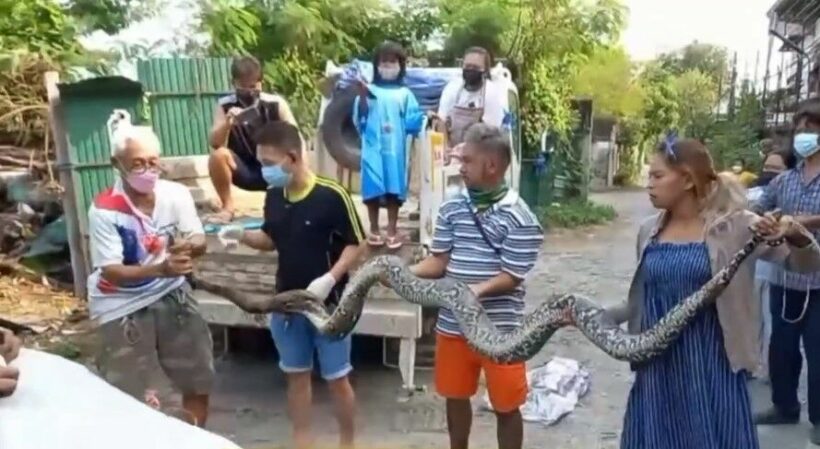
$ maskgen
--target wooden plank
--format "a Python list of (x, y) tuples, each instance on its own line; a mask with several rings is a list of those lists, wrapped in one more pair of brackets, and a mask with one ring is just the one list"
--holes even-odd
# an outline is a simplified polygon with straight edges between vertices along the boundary
[(86, 298), (86, 281), (89, 271), (86, 249), (79, 227), (80, 223), (74, 187), (73, 175), (70, 163), (69, 150), (65, 127), (62, 115), (62, 107), (58, 88), (59, 74), (53, 71), (45, 72), (44, 77), (48, 100), (50, 129), (55, 143), (59, 181), (64, 190), (62, 202), (67, 229), (74, 284), (74, 295), (79, 298)]

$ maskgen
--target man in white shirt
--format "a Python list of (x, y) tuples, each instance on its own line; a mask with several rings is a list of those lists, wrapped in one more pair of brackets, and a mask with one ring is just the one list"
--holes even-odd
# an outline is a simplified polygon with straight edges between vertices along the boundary
[(491, 126), (501, 127), (509, 108), (509, 101), (507, 89), (502, 83), (492, 80), (490, 76), (490, 70), (492, 66), (492, 57), (486, 49), (479, 47), (472, 47), (466, 50), (463, 61), (463, 73), (461, 78), (450, 81), (443, 90), (438, 109), (437, 117), (444, 126), (444, 130), (447, 136), (447, 143), (449, 148), (454, 148), (463, 142), (466, 129), (474, 123), (481, 122)]
[(102, 344), (102, 374), (112, 384), (141, 400), (148, 389), (156, 388), (151, 382), (155, 360), (183, 395), (183, 406), (203, 427), (207, 417), (208, 399), (214, 376), (211, 337), (207, 324), (198, 312), (185, 276), (192, 272), (192, 260), (206, 252), (205, 236), (191, 194), (184, 185), (160, 179), (160, 142), (150, 127), (134, 126), (127, 122), (118, 124), (112, 136), (112, 163), (119, 174), (114, 185), (97, 196), (88, 212), (92, 272), (88, 279), (90, 317), (98, 323)]

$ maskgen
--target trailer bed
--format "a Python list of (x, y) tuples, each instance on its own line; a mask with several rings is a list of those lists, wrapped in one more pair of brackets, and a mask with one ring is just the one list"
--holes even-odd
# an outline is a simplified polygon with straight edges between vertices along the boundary
[[(354, 334), (400, 339), (398, 365), (402, 377), (403, 387), (409, 390), (415, 390), (414, 377), (416, 350), (416, 342), (422, 335), (422, 311), (421, 307), (402, 300), (391, 290), (377, 284), (371, 290), (364, 307), (362, 315), (354, 330)], [(228, 251), (220, 246), (215, 235), (207, 234), (208, 250), (196, 265), (193, 275), (195, 286), (197, 279), (206, 279), (211, 283), (231, 287), (252, 295), (265, 294), (275, 291), (275, 279), (278, 262), (278, 253), (265, 253), (243, 247)], [(224, 338), (227, 338), (227, 327), (268, 329), (268, 315), (247, 313), (220, 295), (195, 287), (194, 295), (199, 304), (200, 310), (208, 323), (226, 327)], [(376, 249), (366, 248), (360, 263), (376, 255), (388, 253), (395, 254), (409, 263), (424, 256), (423, 249), (418, 242), (418, 220), (414, 213), (417, 205), (409, 201), (400, 215), (399, 228), (406, 240), (402, 248), (394, 252), (383, 248)], [(354, 198), (354, 204), (358, 205), (364, 226), (368, 227), (366, 212), (360, 198)], [(382, 223), (387, 221), (383, 216)]]

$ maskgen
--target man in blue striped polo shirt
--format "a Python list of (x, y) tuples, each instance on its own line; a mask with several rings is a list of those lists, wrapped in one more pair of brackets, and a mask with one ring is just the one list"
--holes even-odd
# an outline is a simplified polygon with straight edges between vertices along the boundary
[[(499, 128), (477, 122), (466, 131), (460, 171), (467, 190), (442, 204), (439, 211), (430, 256), (411, 268), (412, 272), (422, 278), (450, 277), (468, 283), (491, 320), (500, 331), (509, 331), (519, 326), (523, 315), (525, 290), (522, 282), (536, 262), (543, 239), (543, 230), (538, 220), (518, 194), (505, 184), (504, 176), (511, 160), (511, 150), (508, 139)], [(525, 363), (497, 364), (474, 352), (468, 345), (453, 314), (449, 310), (441, 309), (438, 319), (435, 364), (435, 381), (437, 392), (445, 397), (451, 449), (467, 449), (472, 417), (470, 398), (476, 393), (480, 371), (484, 371), (491, 404), (497, 416), (499, 448), (518, 449), (522, 447), (523, 423), (519, 408), (526, 401), (527, 391)]]
[[(808, 373), (808, 417), (813, 427), (809, 440), (820, 446), (820, 350), (812, 346), (820, 341), (820, 272), (809, 274), (799, 274), (786, 271), (775, 266), (771, 278), (769, 304), (772, 317), (768, 362), (772, 393), (773, 408), (756, 417), (757, 424), (790, 424), (799, 422), (801, 408), (797, 393), (803, 358), (800, 352), (800, 342), (802, 337)], [(820, 239), (820, 99), (811, 99), (804, 103), (794, 117), (795, 131), (793, 147), (800, 161), (795, 168), (785, 171), (770, 182), (759, 203), (759, 212), (780, 209), (783, 214), (791, 215)]]

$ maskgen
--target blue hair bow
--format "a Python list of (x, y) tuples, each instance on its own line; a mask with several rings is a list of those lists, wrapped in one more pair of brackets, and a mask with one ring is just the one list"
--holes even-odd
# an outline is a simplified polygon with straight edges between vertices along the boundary
[(667, 133), (663, 143), (665, 152), (670, 158), (675, 159), (676, 157), (674, 146), (677, 141), (677, 132), (673, 130), (667, 131)]

